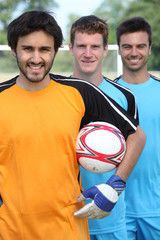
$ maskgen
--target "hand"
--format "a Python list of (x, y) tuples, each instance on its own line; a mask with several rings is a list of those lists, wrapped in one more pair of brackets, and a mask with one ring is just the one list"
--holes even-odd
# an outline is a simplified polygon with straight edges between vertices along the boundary
[(85, 206), (74, 213), (74, 217), (75, 216), (80, 218), (91, 219), (103, 218), (109, 215), (115, 205), (118, 200), (118, 194), (116, 190), (112, 187), (107, 184), (99, 184), (101, 185), (94, 186), (92, 187), (80, 194), (77, 200), (78, 201), (80, 202), (85, 200), (89, 198), (93, 199), (91, 203), (86, 204)]

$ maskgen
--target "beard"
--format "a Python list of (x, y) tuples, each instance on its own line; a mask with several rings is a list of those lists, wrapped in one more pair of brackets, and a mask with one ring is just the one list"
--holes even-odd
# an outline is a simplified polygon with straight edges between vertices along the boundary
[[(27, 71), (23, 64), (22, 65), (18, 58), (17, 56), (17, 64), (19, 68), (20, 71), (28, 81), (33, 83), (37, 83), (41, 82), (50, 71), (50, 70), (52, 67), (54, 61), (55, 55), (49, 65), (45, 66), (47, 65), (44, 63), (39, 63), (43, 66), (44, 70), (43, 73), (39, 74), (40, 73), (36, 73), (32, 74)], [(32, 65), (34, 65), (33, 62)]]

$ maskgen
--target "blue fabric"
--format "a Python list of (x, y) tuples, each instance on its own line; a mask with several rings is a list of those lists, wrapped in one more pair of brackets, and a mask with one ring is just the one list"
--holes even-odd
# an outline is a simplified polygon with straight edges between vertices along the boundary
[[(140, 84), (129, 84), (125, 82), (121, 79), (118, 80), (118, 83), (128, 88), (132, 91), (135, 96), (139, 112), (139, 119), (140, 125), (144, 131), (146, 135), (146, 144), (142, 153), (136, 165), (127, 181), (126, 190), (126, 211), (127, 216), (134, 217), (160, 217), (160, 81), (159, 81), (151, 77), (147, 82)], [(160, 223), (159, 225), (159, 231), (160, 229)]]
[(127, 232), (128, 240), (159, 240), (160, 238), (160, 217), (148, 217), (138, 218), (132, 217), (128, 217), (126, 218), (127, 228)]
[[(88, 220), (89, 226), (89, 230), (91, 235), (102, 233), (106, 233), (120, 230), (125, 227), (125, 212), (124, 195), (124, 191), (123, 191), (119, 198), (118, 202), (116, 204), (111, 213), (108, 217), (101, 219), (90, 219)], [(81, 167), (80, 167), (82, 182), (83, 189), (85, 190), (95, 185), (101, 184), (106, 182), (115, 172), (115, 170), (110, 171), (112, 172), (98, 174), (90, 172)], [(118, 103), (126, 110), (127, 110), (128, 106), (127, 100), (125, 96), (120, 90), (110, 83), (104, 80), (103, 81), (99, 87), (100, 89), (106, 93)], [(88, 203), (88, 201), (85, 202)]]
[(126, 228), (121, 228), (120, 230), (116, 231), (116, 230), (113, 232), (103, 233), (105, 234), (90, 235), (90, 239), (93, 240), (130, 240), (127, 237), (127, 235)]

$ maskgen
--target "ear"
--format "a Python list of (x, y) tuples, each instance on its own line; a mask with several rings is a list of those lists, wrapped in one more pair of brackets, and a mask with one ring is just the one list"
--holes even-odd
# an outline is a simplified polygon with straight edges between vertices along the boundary
[(72, 43), (69, 43), (69, 50), (71, 55), (73, 56), (73, 48)]

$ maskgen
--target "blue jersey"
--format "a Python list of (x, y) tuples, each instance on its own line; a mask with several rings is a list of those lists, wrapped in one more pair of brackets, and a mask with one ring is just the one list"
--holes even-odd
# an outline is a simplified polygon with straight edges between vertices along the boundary
[(132, 217), (153, 217), (160, 216), (160, 106), (159, 108), (160, 100), (160, 79), (153, 76), (150, 76), (149, 80), (141, 84), (129, 84), (125, 82), (120, 78), (116, 79), (116, 82), (128, 88), (132, 91), (135, 96), (139, 112), (139, 123), (141, 127), (144, 131), (146, 135), (146, 144), (140, 157), (135, 167), (132, 172), (127, 181), (126, 188), (126, 215)]
[[(101, 219), (94, 219), (88, 220), (89, 226), (90, 235), (103, 234), (103, 233), (112, 232), (120, 230), (124, 227), (125, 229), (125, 211), (124, 196), (124, 192), (122, 192), (122, 193), (119, 197), (119, 199), (111, 213), (108, 217)], [(104, 78), (102, 83), (99, 86), (100, 89), (113, 99), (121, 106), (133, 116), (136, 118), (138, 118), (137, 114), (137, 110), (134, 96), (131, 92), (131, 91), (108, 79)], [(83, 190), (85, 190), (94, 185), (105, 183), (110, 177), (112, 175), (116, 172), (113, 169), (111, 172), (100, 174), (90, 172), (81, 167), (80, 170), (81, 170), (81, 174)]]

